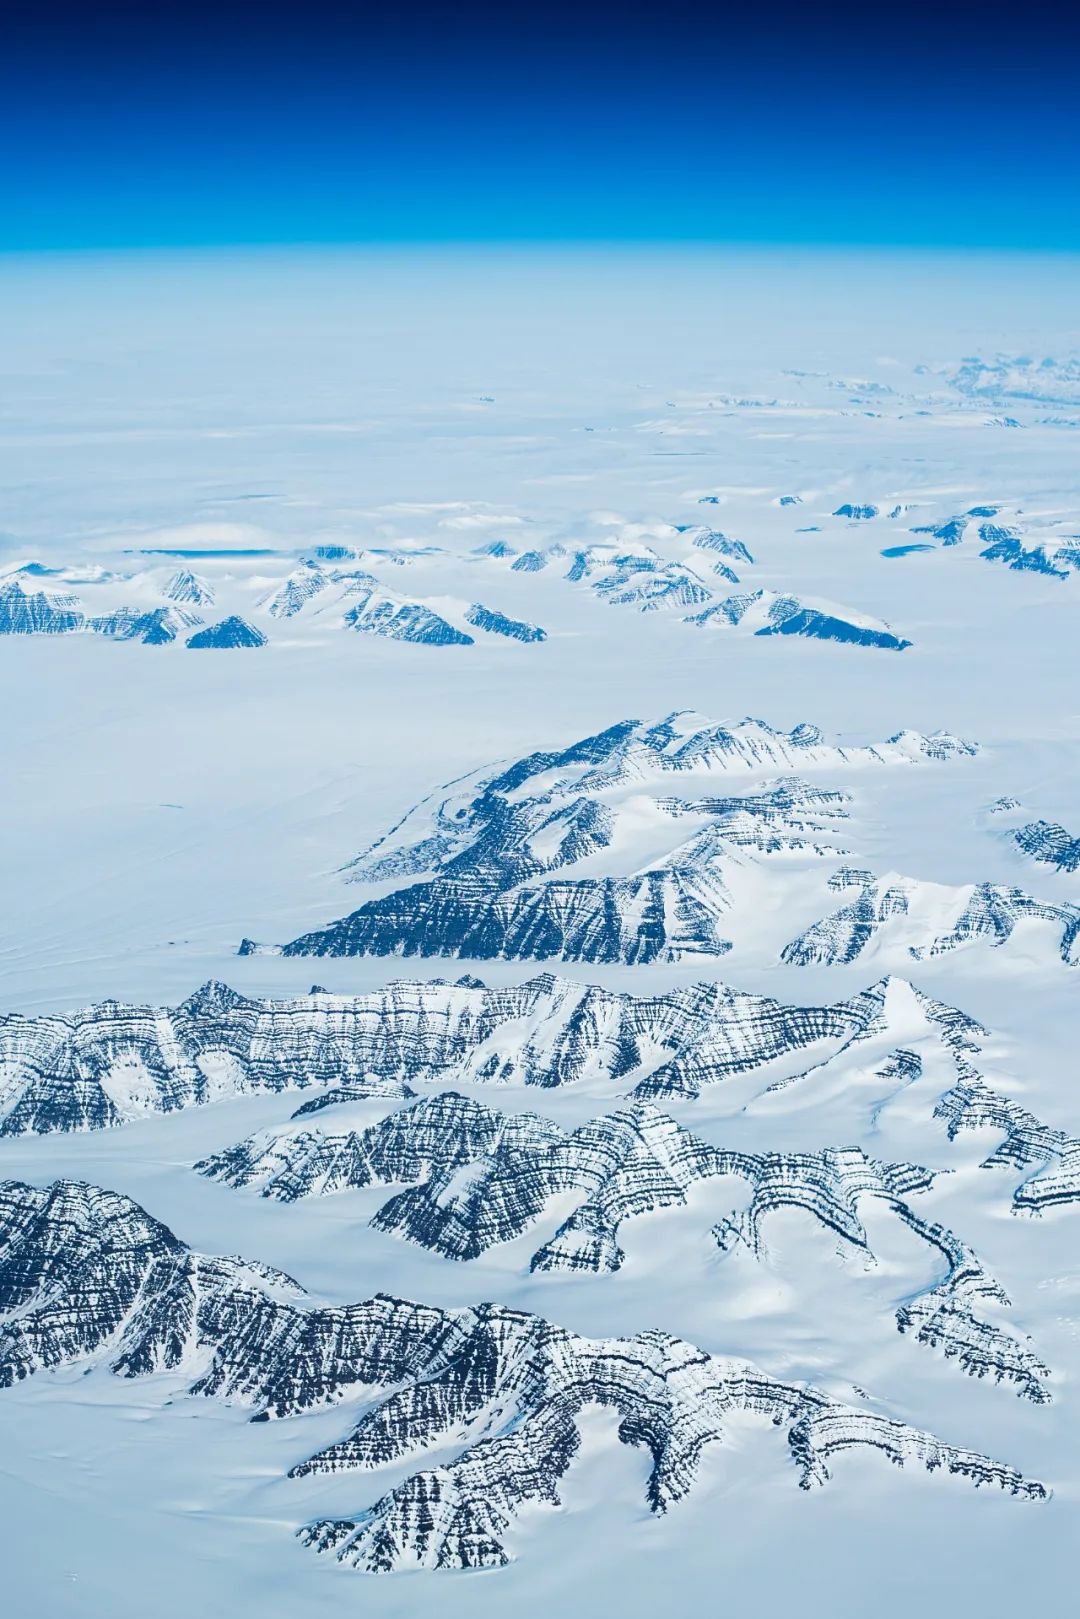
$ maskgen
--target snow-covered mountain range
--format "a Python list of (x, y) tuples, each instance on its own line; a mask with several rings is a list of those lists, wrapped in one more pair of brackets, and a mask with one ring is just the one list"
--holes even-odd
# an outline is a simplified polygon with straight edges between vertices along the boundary
[[(847, 795), (788, 777), (763, 783), (754, 793), (674, 795), (672, 776), (706, 785), (713, 776), (758, 774), (774, 767), (843, 770), (943, 761), (975, 755), (976, 746), (949, 734), (898, 733), (882, 744), (849, 747), (829, 742), (810, 724), (782, 733), (757, 720), (711, 726), (698, 715), (675, 713), (651, 725), (627, 721), (557, 751), (542, 752), (470, 776), (423, 801), (349, 867), (351, 880), (398, 884), (341, 920), (283, 946), (286, 955), (419, 955), (644, 963), (723, 954), (731, 947), (723, 927), (737, 904), (733, 886), (747, 867), (761, 867), (762, 876), (793, 857), (814, 862), (841, 853)], [(241, 954), (260, 948), (245, 940)]]
[(595, 1404), (615, 1411), (622, 1443), (642, 1447), (650, 1463), (646, 1502), (660, 1514), (693, 1490), (705, 1448), (726, 1443), (728, 1422), (742, 1413), (785, 1428), (790, 1465), (803, 1489), (828, 1482), (842, 1452), (856, 1446), (1038, 1501), (1047, 1489), (1014, 1468), (868, 1410), (845, 1405), (812, 1388), (785, 1383), (743, 1362), (710, 1355), (661, 1331), (626, 1339), (590, 1340), (529, 1314), (492, 1304), (452, 1312), (382, 1295), (351, 1306), (318, 1305), (287, 1275), (241, 1259), (198, 1255), (132, 1200), (84, 1183), (60, 1180), (42, 1189), (11, 1180), (0, 1184), (0, 1389), (58, 1367), (103, 1365), (120, 1378), (149, 1378), (180, 1370), (191, 1394), (247, 1407), (255, 1420), (294, 1418), (360, 1395), (370, 1403), (344, 1438), (318, 1448), (292, 1474), (371, 1470), (451, 1441), (457, 1456), (411, 1474), (357, 1518), (316, 1521), (299, 1531), (307, 1544), (374, 1573), (412, 1567), (447, 1569), (503, 1565), (515, 1519), (528, 1504), (559, 1504), (559, 1485), (580, 1447), (578, 1420)]

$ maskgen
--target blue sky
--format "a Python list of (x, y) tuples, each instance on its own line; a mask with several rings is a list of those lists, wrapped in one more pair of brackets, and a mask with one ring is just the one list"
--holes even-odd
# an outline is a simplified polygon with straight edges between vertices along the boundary
[(508, 7), (422, 5), (387, 13), (336, 3), (154, 7), (116, 2), (31, 6), (15, 0), (0, 66), (0, 115), (5, 153), (0, 249), (326, 242), (666, 240), (1080, 249), (1080, 102), (1071, 85), (1080, 40), (1075, 16), (1036, 0), (1025, 6), (950, 0), (941, 5), (745, 5), (561, 6), (519, 16)]

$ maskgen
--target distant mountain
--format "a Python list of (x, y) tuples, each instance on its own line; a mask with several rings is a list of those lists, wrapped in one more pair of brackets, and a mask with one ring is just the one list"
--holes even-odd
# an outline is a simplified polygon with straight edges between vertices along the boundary
[(179, 569), (164, 587), (165, 594), (171, 601), (198, 606), (208, 606), (213, 604), (215, 597), (213, 589), (205, 579), (188, 569)]
[[(901, 733), (877, 747), (838, 748), (810, 725), (783, 734), (754, 719), (729, 727), (708, 725), (698, 715), (674, 714), (651, 726), (627, 721), (560, 751), (539, 753), (465, 778), (447, 795), (435, 792), (349, 867), (351, 879), (378, 882), (424, 875), (428, 879), (371, 899), (345, 918), (285, 945), (285, 954), (391, 954), (635, 962), (724, 953), (723, 918), (732, 903), (727, 873), (730, 864), (792, 851), (813, 859), (836, 853), (837, 822), (846, 818), (845, 797), (787, 778), (747, 796), (680, 798), (671, 795), (670, 775), (767, 769), (771, 764), (816, 766), (903, 763), (971, 754), (973, 746), (953, 737)], [(648, 858), (634, 860), (635, 841)]]
[(850, 520), (872, 520), (880, 515), (880, 509), (874, 504), (863, 504), (843, 503), (832, 512), (833, 516)]
[(1080, 961), (1080, 905), (1043, 902), (1017, 888), (987, 883), (954, 886), (935, 884), (895, 875), (875, 879), (868, 873), (841, 873), (833, 886), (857, 888), (854, 898), (801, 933), (784, 948), (783, 960), (794, 965), (847, 963), (856, 959), (868, 948), (891, 945), (916, 959), (926, 959), (983, 939), (996, 947), (1007, 944), (1019, 924), (1046, 923), (1046, 943), (1068, 966)]
[(473, 645), (473, 637), (453, 627), (445, 618), (422, 603), (402, 600), (380, 589), (373, 579), (371, 587), (354, 590), (357, 599), (343, 617), (346, 627), (359, 632), (407, 642), (439, 646)]
[(1015, 400), (1045, 405), (1080, 406), (1080, 360), (1071, 355), (1060, 359), (1049, 356), (1038, 359), (1028, 356), (1013, 356), (998, 354), (989, 359), (976, 356), (966, 358), (952, 371), (946, 374), (946, 379), (955, 390), (969, 398), (981, 401)]
[(137, 640), (148, 645), (165, 645), (175, 641), (179, 634), (204, 622), (198, 615), (177, 607), (162, 607), (143, 611), (121, 608), (110, 614), (92, 618), (87, 626), (99, 633), (121, 640)]
[(684, 620), (699, 627), (718, 628), (738, 627), (759, 636), (793, 635), (872, 648), (901, 651), (911, 646), (911, 642), (894, 634), (888, 626), (845, 608), (762, 589), (754, 592), (729, 597)]
[(540, 642), (547, 639), (546, 631), (535, 625), (508, 617), (500, 612), (486, 608), (479, 604), (472, 604), (465, 616), (468, 622), (475, 627), (492, 634), (496, 634), (528, 643)]
[(915, 527), (912, 532), (936, 541), (946, 548), (959, 545), (974, 538), (981, 547), (979, 554), (984, 560), (1001, 563), (1015, 571), (1032, 572), (1063, 580), (1080, 569), (1080, 533), (1062, 533), (1062, 520), (1054, 518), (1033, 519), (1021, 512), (1010, 513), (1007, 521), (998, 521), (1003, 509), (1000, 505), (980, 505), (939, 521)]
[(16, 577), (0, 583), (0, 634), (62, 634), (77, 631), (85, 627), (85, 616), (76, 598), (72, 596), (44, 590), (35, 592), (26, 590)]
[(186, 644), (189, 649), (224, 649), (261, 647), (266, 644), (266, 635), (237, 615), (232, 615), (189, 637)]

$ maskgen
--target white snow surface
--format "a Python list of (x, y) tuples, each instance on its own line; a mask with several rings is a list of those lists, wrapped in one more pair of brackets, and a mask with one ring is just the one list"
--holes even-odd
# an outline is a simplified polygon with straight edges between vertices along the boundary
[[(721, 958), (628, 965), (550, 964), (563, 978), (646, 995), (709, 978), (800, 1006), (839, 1002), (891, 970), (986, 1026), (969, 1059), (991, 1087), (1054, 1129), (1079, 1137), (1077, 978), (1043, 923), (1025, 923), (1003, 949), (984, 941), (915, 960), (910, 949), (947, 930), (976, 884), (1022, 889), (1049, 907), (1080, 904), (1080, 877), (1027, 859), (986, 806), (1019, 799), (1027, 816), (1076, 828), (1080, 751), (1075, 652), (1080, 570), (1060, 576), (986, 562), (973, 535), (952, 546), (913, 531), (983, 506), (1059, 558), (1080, 530), (1077, 264), (1067, 260), (548, 251), (8, 259), (0, 269), (6, 400), (0, 408), (0, 582), (77, 600), (89, 615), (163, 607), (176, 574), (190, 571), (209, 603), (177, 602), (209, 623), (237, 613), (268, 635), (265, 648), (209, 656), (90, 634), (0, 635), (4, 749), (0, 1012), (60, 1013), (105, 1000), (174, 1006), (211, 977), (251, 995), (358, 994), (401, 977), (524, 982), (536, 962), (235, 954), (240, 939), (287, 941), (357, 907), (349, 863), (409, 816), (387, 848), (423, 837), (432, 793), (456, 802), (498, 762), (559, 749), (622, 720), (815, 725), (839, 752), (797, 773), (849, 798), (827, 839), (843, 856), (730, 860), (731, 950)], [(831, 1232), (792, 1209), (767, 1215), (767, 1256), (719, 1255), (708, 1228), (732, 1208), (728, 1189), (702, 1181), (684, 1203), (625, 1222), (618, 1273), (529, 1272), (528, 1259), (565, 1213), (553, 1205), (524, 1237), (459, 1264), (368, 1225), (390, 1186), (280, 1203), (195, 1174), (192, 1165), (260, 1131), (281, 1131), (308, 1091), (238, 1094), (227, 1055), (207, 1054), (209, 1105), (163, 1116), (137, 1063), (113, 1064), (106, 1089), (130, 1122), (109, 1131), (0, 1139), (0, 1177), (42, 1185), (68, 1175), (131, 1195), (194, 1249), (276, 1266), (334, 1305), (386, 1292), (451, 1308), (492, 1299), (597, 1337), (659, 1329), (1018, 1467), (1054, 1491), (1039, 1504), (855, 1451), (836, 1457), (827, 1489), (796, 1489), (779, 1440), (742, 1421), (704, 1455), (696, 1490), (663, 1517), (647, 1510), (645, 1452), (617, 1441), (609, 1411), (590, 1412), (557, 1508), (532, 1506), (514, 1520), (506, 1569), (366, 1575), (301, 1546), (294, 1532), (316, 1518), (356, 1515), (423, 1462), (289, 1479), (287, 1470), (346, 1433), (358, 1402), (257, 1425), (238, 1406), (188, 1397), (182, 1373), (127, 1379), (77, 1365), (0, 1390), (5, 1595), (11, 1610), (45, 1619), (187, 1619), (196, 1612), (282, 1619), (387, 1619), (695, 1615), (720, 1603), (740, 1614), (839, 1619), (1007, 1615), (1067, 1603), (1080, 1524), (1080, 1208), (1010, 1212), (1021, 1170), (982, 1167), (1001, 1132), (946, 1129), (933, 1108), (956, 1078), (906, 988), (891, 988), (888, 1034), (819, 1064), (811, 1053), (669, 1109), (709, 1142), (751, 1153), (852, 1146), (939, 1172), (918, 1211), (956, 1232), (1010, 1296), (1005, 1321), (1051, 1368), (1045, 1407), (963, 1372), (895, 1330), (895, 1310), (935, 1281), (925, 1250), (881, 1211), (861, 1209), (875, 1264), (838, 1256)], [(700, 634), (680, 601), (623, 602), (568, 574), (577, 553), (596, 547), (701, 580), (715, 599), (758, 590), (793, 596), (911, 639), (901, 656), (808, 637)], [(471, 630), (473, 645), (431, 646), (343, 630), (344, 576), (282, 615), (269, 606), (310, 561), (329, 575), (371, 574), (392, 601), (419, 602), (459, 629), (472, 602), (548, 631), (534, 644)], [(571, 873), (622, 876), (663, 860), (699, 823), (658, 818), (655, 797), (747, 794), (795, 768), (624, 783), (615, 845)], [(849, 965), (784, 963), (781, 947), (859, 892), (827, 887), (841, 860), (879, 883), (899, 872), (914, 901)], [(578, 1089), (471, 1088), (506, 1113), (537, 1111), (570, 1130), (616, 1105), (601, 1076)], [(977, 741), (975, 756), (877, 770), (858, 751), (905, 731)], [(391, 1110), (365, 1101), (306, 1121), (325, 1130), (360, 1128)], [(891, 1051), (921, 1051), (921, 1080), (882, 1088)], [(704, 526), (743, 544), (754, 560), (696, 543)], [(842, 505), (877, 507), (871, 521), (834, 517)]]

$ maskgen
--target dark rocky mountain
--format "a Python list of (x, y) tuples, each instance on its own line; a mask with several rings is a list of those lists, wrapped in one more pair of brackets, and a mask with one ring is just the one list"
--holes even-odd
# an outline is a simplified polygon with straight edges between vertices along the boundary
[[(745, 796), (678, 798), (671, 794), (670, 773), (757, 772), (771, 766), (887, 765), (970, 755), (975, 747), (945, 733), (930, 737), (904, 731), (875, 747), (837, 748), (810, 725), (783, 734), (754, 719), (729, 727), (704, 725), (695, 715), (673, 714), (652, 727), (627, 721), (560, 751), (536, 753), (493, 771), (477, 773), (420, 803), (348, 868), (351, 880), (376, 882), (422, 876), (428, 879), (376, 896), (340, 920), (285, 944), (285, 955), (444, 955), (480, 959), (559, 959), (598, 962), (644, 962), (725, 953), (724, 914), (731, 904), (724, 863), (732, 857), (798, 852), (816, 856), (841, 852), (832, 840), (836, 822), (846, 817), (846, 796), (785, 777)], [(668, 849), (627, 872), (625, 854), (614, 871), (605, 851), (642, 837), (647, 817), (655, 826), (647, 847)], [(263, 948), (244, 940), (241, 954)]]
[(807, 1054), (822, 1062), (855, 1044), (920, 1019), (930, 1039), (976, 1046), (984, 1031), (964, 1014), (932, 1000), (898, 980), (884, 980), (847, 1000), (824, 1006), (792, 1006), (710, 982), (639, 997), (543, 975), (516, 986), (489, 989), (477, 982), (402, 981), (358, 997), (313, 994), (275, 1000), (246, 997), (212, 981), (174, 1009), (107, 1001), (73, 1013), (0, 1016), (0, 1135), (106, 1128), (151, 1113), (166, 1113), (249, 1092), (318, 1088), (312, 1108), (361, 1097), (404, 1098), (421, 1082), (515, 1084), (544, 1088), (600, 1081), (641, 1098), (692, 1098), (705, 1088), (760, 1069), (764, 1085), (777, 1063)]
[(375, 1467), (420, 1456), (435, 1443), (453, 1441), (457, 1457), (412, 1473), (356, 1518), (320, 1521), (300, 1531), (307, 1544), (375, 1573), (412, 1566), (447, 1568), (498, 1566), (510, 1557), (506, 1542), (518, 1513), (529, 1503), (558, 1503), (558, 1486), (581, 1447), (580, 1420), (589, 1407), (604, 1406), (618, 1415), (620, 1442), (642, 1447), (651, 1462), (645, 1496), (658, 1514), (692, 1491), (706, 1446), (726, 1443), (730, 1419), (744, 1412), (786, 1429), (788, 1456), (803, 1489), (827, 1482), (840, 1452), (856, 1446), (877, 1450), (896, 1463), (938, 1469), (1030, 1499), (1046, 1498), (1046, 1487), (1005, 1465), (868, 1410), (848, 1406), (804, 1385), (776, 1380), (746, 1362), (718, 1358), (659, 1331), (618, 1339), (587, 1339), (533, 1315), (490, 1304), (451, 1312), (381, 1295), (356, 1305), (319, 1306), (285, 1275), (241, 1260), (199, 1256), (131, 1200), (82, 1182), (59, 1181), (41, 1190), (16, 1182), (0, 1183), (0, 1388), (60, 1366), (100, 1364), (124, 1378), (196, 1372), (188, 1391), (248, 1407), (255, 1419), (294, 1417), (358, 1395), (370, 1402), (346, 1435), (295, 1466), (294, 1475)]
[(224, 649), (261, 647), (266, 644), (266, 635), (238, 615), (231, 615), (189, 637), (186, 644), (189, 649)]
[(858, 1206), (867, 1197), (885, 1205), (947, 1264), (946, 1278), (904, 1301), (897, 1313), (897, 1326), (953, 1358), (968, 1374), (1007, 1382), (1035, 1403), (1045, 1403), (1047, 1369), (1026, 1345), (981, 1315), (981, 1304), (1008, 1305), (1006, 1293), (956, 1234), (914, 1210), (909, 1199), (932, 1186), (934, 1174), (916, 1165), (879, 1163), (855, 1147), (809, 1152), (748, 1153), (715, 1147), (644, 1101), (568, 1132), (532, 1113), (504, 1114), (454, 1092), (442, 1092), (361, 1130), (335, 1134), (309, 1129), (266, 1132), (197, 1164), (201, 1173), (285, 1202), (376, 1184), (407, 1184), (376, 1213), (371, 1223), (453, 1260), (465, 1261), (536, 1228), (558, 1196), (577, 1196), (576, 1206), (531, 1257), (531, 1271), (613, 1272), (625, 1262), (618, 1232), (625, 1221), (685, 1204), (690, 1187), (705, 1180), (730, 1178), (745, 1183), (745, 1198), (711, 1233), (723, 1252), (746, 1248), (759, 1260), (766, 1258), (765, 1219), (778, 1209), (796, 1209), (823, 1224), (847, 1251), (874, 1258)]

